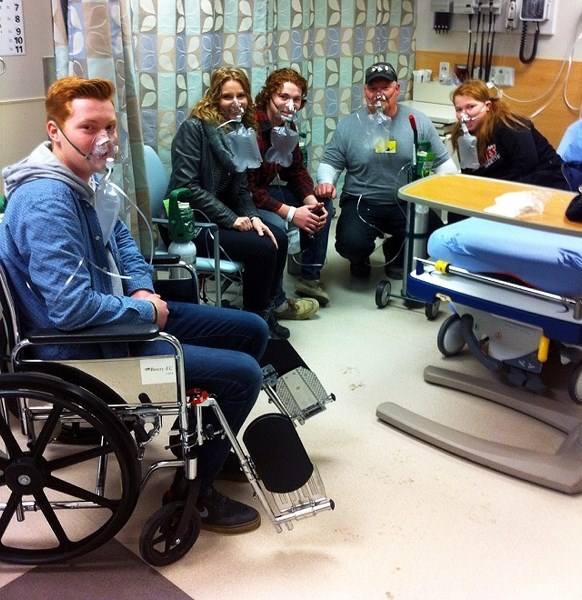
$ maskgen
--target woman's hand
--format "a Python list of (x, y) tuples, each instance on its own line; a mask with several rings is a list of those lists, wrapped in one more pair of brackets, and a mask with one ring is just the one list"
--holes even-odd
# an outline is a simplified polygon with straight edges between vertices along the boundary
[(240, 231), (252, 231), (253, 225), (249, 217), (237, 217), (233, 225), (233, 229)]
[(278, 244), (276, 239), (269, 227), (263, 223), (259, 217), (253, 217), (252, 222), (252, 226), (259, 236), (263, 236), (267, 235), (271, 240), (278, 250)]

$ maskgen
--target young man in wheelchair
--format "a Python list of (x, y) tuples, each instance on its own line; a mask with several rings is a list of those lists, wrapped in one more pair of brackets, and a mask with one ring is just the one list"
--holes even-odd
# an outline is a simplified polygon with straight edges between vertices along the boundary
[[(198, 387), (216, 395), (225, 417), (236, 434), (250, 412), (260, 392), (263, 376), (258, 362), (265, 349), (269, 333), (266, 322), (253, 313), (185, 303), (166, 302), (153, 291), (152, 268), (142, 257), (128, 229), (118, 217), (118, 207), (102, 194), (93, 175), (104, 172), (107, 160), (113, 158), (117, 147), (113, 84), (106, 80), (65, 77), (51, 85), (45, 101), (48, 139), (21, 161), (3, 170), (8, 203), (0, 230), (0, 258), (10, 279), (23, 329), (54, 328), (71, 331), (93, 326), (154, 322), (162, 329), (178, 338), (183, 345), (186, 387)], [(225, 533), (249, 531), (259, 526), (261, 517), (255, 509), (220, 494), (212, 484), (221, 471), (229, 453), (229, 441), (218, 436), (200, 446), (198, 465), (200, 491), (197, 503), (204, 529)], [(160, 342), (130, 345), (111, 344), (45, 347), (36, 356), (46, 360), (120, 357), (160, 354)], [(174, 500), (180, 493), (184, 477), (179, 469), (169, 494)]]

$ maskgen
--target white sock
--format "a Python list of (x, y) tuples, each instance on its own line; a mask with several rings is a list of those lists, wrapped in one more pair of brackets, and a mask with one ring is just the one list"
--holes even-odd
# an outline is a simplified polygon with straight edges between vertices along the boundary
[(286, 310), (288, 302), (286, 299), (282, 304), (275, 308), (274, 307), (274, 312), (279, 313), (285, 312), (283, 311)]

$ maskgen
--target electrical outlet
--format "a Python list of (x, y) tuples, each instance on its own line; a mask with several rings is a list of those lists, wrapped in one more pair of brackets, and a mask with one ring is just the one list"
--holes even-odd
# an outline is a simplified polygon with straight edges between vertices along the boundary
[(439, 82), (443, 82), (449, 79), (450, 73), (450, 63), (446, 62), (440, 62), (439, 69)]
[(491, 67), (490, 74), (490, 81), (496, 85), (502, 87), (513, 87), (515, 83), (515, 69), (510, 67), (500, 66)]

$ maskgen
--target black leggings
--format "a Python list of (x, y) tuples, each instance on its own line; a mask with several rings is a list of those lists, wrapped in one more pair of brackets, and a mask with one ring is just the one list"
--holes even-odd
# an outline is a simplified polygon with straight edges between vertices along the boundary
[[(255, 230), (242, 232), (234, 229), (220, 228), (219, 233), (221, 250), (221, 257), (244, 263), (244, 269), (242, 274), (243, 286), (243, 309), (258, 313), (268, 310), (275, 295), (286, 264), (288, 242), (286, 233), (276, 226), (269, 226), (278, 243), (277, 249), (268, 236), (259, 236)], [(212, 241), (203, 233), (196, 238), (197, 251), (200, 256), (212, 256)]]

